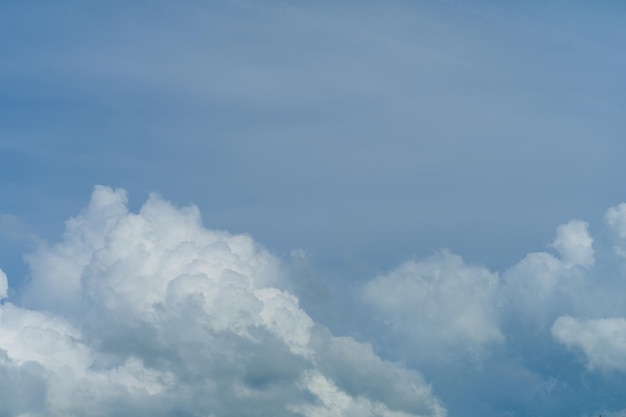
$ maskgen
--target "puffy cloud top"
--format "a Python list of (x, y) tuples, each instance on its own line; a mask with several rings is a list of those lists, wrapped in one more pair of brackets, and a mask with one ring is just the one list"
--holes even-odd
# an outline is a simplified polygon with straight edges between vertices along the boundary
[[(61, 241), (42, 246), (27, 258), (32, 273), (18, 297), (7, 298), (9, 290), (6, 276), (0, 269), (0, 416), (252, 416), (259, 415), (325, 417), (334, 416), (375, 417), (446, 416), (447, 410), (416, 367), (425, 371), (438, 389), (455, 385), (465, 399), (468, 387), (458, 380), (477, 381), (487, 387), (501, 387), (505, 378), (510, 387), (505, 395), (540, 399), (538, 409), (568, 383), (546, 372), (554, 359), (580, 367), (575, 355), (581, 356), (588, 371), (615, 371), (626, 374), (626, 329), (622, 271), (606, 274), (606, 265), (598, 265), (587, 223), (573, 220), (558, 227), (550, 251), (531, 253), (501, 274), (467, 262), (444, 249), (425, 259), (408, 261), (360, 286), (360, 317), (368, 322), (364, 330), (387, 357), (405, 361), (401, 364), (382, 358), (371, 345), (346, 336), (336, 336), (306, 313), (290, 289), (295, 269), (248, 237), (205, 228), (196, 206), (176, 207), (157, 195), (151, 195), (138, 212), (129, 212), (126, 191), (97, 186), (87, 207), (68, 222)], [(620, 230), (624, 210), (619, 206), (607, 211), (607, 223), (624, 245)]]
[[(285, 416), (443, 416), (447, 413), (420, 374), (379, 358), (370, 346), (348, 337), (336, 337), (311, 319), (300, 306), (297, 297), (279, 287), (286, 275), (281, 260), (254, 242), (249, 236), (204, 229), (196, 206), (177, 208), (153, 194), (137, 213), (129, 213), (125, 191), (96, 186), (87, 209), (68, 221), (62, 241), (41, 248), (28, 258), (32, 273), (21, 307), (5, 301), (0, 311), (0, 415), (47, 416), (173, 416), (245, 416), (262, 415)], [(0, 295), (6, 297), (6, 276), (0, 274)]]
[(581, 221), (573, 220), (568, 223), (560, 226), (557, 228), (557, 236), (552, 245), (560, 254), (564, 262), (569, 265), (578, 265), (587, 267), (594, 264), (594, 254), (592, 246), (593, 240), (588, 232), (588, 227), (587, 223)]

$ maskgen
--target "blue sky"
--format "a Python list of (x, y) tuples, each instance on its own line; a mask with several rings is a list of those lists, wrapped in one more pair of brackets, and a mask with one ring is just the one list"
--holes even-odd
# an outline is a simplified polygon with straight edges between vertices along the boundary
[[(79, 334), (86, 361), (72, 364), (77, 375), (84, 371), (99, 393), (103, 377), (123, 399), (103, 396), (101, 408), (120, 400), (116, 415), (154, 413), (147, 402), (181, 404), (204, 390), (195, 385), (174, 393), (165, 380), (192, 381), (187, 365), (195, 360), (179, 344), (160, 349), (123, 342), (130, 329), (158, 329), (160, 340), (179, 339), (172, 317), (202, 329), (201, 317), (224, 349), (240, 353), (228, 366), (207, 368), (204, 375), (227, 400), (173, 406), (168, 415), (223, 415), (237, 403), (240, 415), (254, 415), (255, 406), (277, 415), (404, 415), (495, 416), (617, 416), (626, 406), (620, 394), (626, 388), (623, 308), (625, 220), (623, 183), (624, 83), (624, 6), (618, 2), (514, 2), (436, 0), (375, 2), (224, 1), (144, 2), (0, 2), (0, 266), (9, 280), (0, 323), (8, 334), (36, 315), (64, 325), (50, 334)], [(226, 269), (250, 278), (245, 297), (231, 301), (252, 321), (224, 312), (202, 305), (195, 314), (161, 294), (140, 302), (114, 278), (121, 275), (149, 287), (187, 273), (210, 274), (189, 265), (223, 263), (218, 281), (230, 282)], [(7, 384), (33, 383), (42, 393), (0, 410), (11, 415), (88, 415), (78, 399), (59, 403), (49, 387), (57, 369), (27, 349), (28, 336), (15, 336), (16, 345), (0, 339), (8, 358), (3, 370)], [(175, 230), (169, 238), (128, 226), (139, 218), (159, 227), (192, 227), (186, 239), (198, 247), (196, 262), (161, 261), (169, 276), (155, 274), (147, 248), (164, 248), (186, 259)], [(237, 370), (262, 376), (270, 367), (298, 380), (302, 392), (262, 385), (255, 401), (242, 399)], [(310, 335), (307, 355), (283, 328), (279, 331), (246, 301), (251, 297), (270, 307), (285, 302), (298, 318), (279, 317)], [(423, 390), (414, 403), (402, 389), (356, 381), (389, 374)], [(146, 403), (113, 370), (152, 388), (146, 376), (164, 371)], [(159, 303), (175, 315), (154, 323), (141, 314)], [(361, 351), (364, 363), (341, 367), (343, 349)], [(270, 353), (275, 345), (290, 352), (286, 365), (278, 366)], [(227, 261), (206, 239), (222, 242), (235, 255)], [(209, 299), (202, 285), (190, 280), (184, 287)], [(266, 294), (272, 288), (290, 296), (274, 303)], [(44, 377), (24, 367), (33, 361), (49, 371)], [(273, 282), (254, 266), (272, 264)], [(260, 331), (253, 343), (238, 331)], [(178, 351), (179, 362), (165, 360), (165, 352)], [(115, 319), (129, 310), (138, 321)], [(62, 380), (69, 393), (77, 380)], [(358, 374), (366, 362), (373, 375)], [(207, 348), (207, 361), (221, 353)], [(195, 209), (203, 222), (188, 220)], [(129, 262), (113, 262), (109, 251)], [(204, 346), (208, 336), (193, 342)]]

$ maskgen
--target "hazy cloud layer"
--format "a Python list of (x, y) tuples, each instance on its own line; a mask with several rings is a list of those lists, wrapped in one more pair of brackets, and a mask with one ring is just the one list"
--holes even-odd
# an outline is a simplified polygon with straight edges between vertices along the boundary
[[(6, 301), (0, 307), (0, 373), (3, 386), (0, 416), (137, 416), (141, 415), (222, 416), (443, 416), (447, 413), (420, 374), (379, 358), (369, 346), (348, 337), (336, 337), (312, 319), (300, 308), (297, 297), (278, 288), (285, 278), (281, 261), (247, 236), (204, 229), (196, 206), (177, 208), (153, 194), (137, 213), (128, 211), (125, 191), (96, 186), (87, 209), (68, 221), (62, 241), (42, 248), (28, 258), (32, 273), (21, 307)], [(0, 273), (1, 296), (6, 296), (6, 277)]]

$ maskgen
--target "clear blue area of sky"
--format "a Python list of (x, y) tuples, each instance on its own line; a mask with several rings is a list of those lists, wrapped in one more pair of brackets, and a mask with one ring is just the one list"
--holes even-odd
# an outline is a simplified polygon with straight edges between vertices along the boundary
[[(278, 1), (0, 2), (0, 262), (15, 292), (28, 272), (21, 258), (41, 240), (58, 240), (66, 219), (83, 208), (95, 183), (128, 189), (134, 209), (153, 191), (178, 204), (198, 204), (206, 227), (246, 233), (282, 257), (298, 247), (309, 253), (316, 276), (330, 292), (340, 294), (411, 257), (421, 258), (442, 247), (498, 272), (506, 269), (532, 251), (544, 250), (553, 238), (556, 225), (577, 217), (591, 222), (591, 234), (599, 233), (605, 209), (626, 200), (625, 128), (626, 90), (626, 4), (616, 1), (364, 1), (333, 2)], [(453, 385), (454, 378), (431, 372), (437, 393), (447, 400), (438, 378), (451, 386), (450, 415), (463, 415), (463, 407), (495, 416), (501, 406), (463, 398), (464, 384)], [(541, 406), (532, 400), (501, 395), (501, 402), (517, 407), (520, 416), (533, 415)], [(571, 400), (582, 383), (575, 371), (566, 368), (572, 379)], [(338, 314), (318, 312), (331, 328)], [(594, 406), (603, 407), (603, 395), (597, 394)], [(550, 415), (564, 417), (553, 404)], [(484, 378), (477, 382), (491, 384), (495, 379)], [(610, 406), (626, 406), (613, 398)], [(621, 396), (607, 387), (608, 396)]]

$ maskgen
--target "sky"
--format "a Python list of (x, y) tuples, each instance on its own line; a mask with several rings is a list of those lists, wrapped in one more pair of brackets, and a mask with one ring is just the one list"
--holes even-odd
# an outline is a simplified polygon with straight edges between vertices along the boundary
[(625, 5), (616, 1), (504, 2), (473, 0), (303, 2), (296, 0), (137, 1), (0, 2), (0, 416), (160, 416), (450, 417), (625, 416), (626, 410), (626, 206), (624, 202), (626, 108)]

